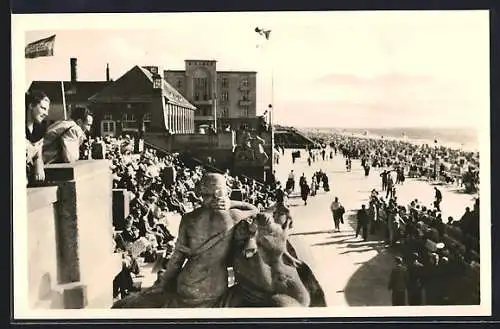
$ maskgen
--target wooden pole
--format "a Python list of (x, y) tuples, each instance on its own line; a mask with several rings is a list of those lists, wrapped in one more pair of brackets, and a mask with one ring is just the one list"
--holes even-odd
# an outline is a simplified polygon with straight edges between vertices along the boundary
[(61, 91), (62, 95), (63, 109), (64, 120), (67, 120), (67, 110), (66, 105), (65, 92), (64, 83), (65, 82), (61, 81)]

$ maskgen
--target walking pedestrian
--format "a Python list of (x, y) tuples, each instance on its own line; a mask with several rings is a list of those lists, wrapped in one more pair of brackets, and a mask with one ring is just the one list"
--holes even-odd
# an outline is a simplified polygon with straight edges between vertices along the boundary
[(290, 193), (294, 191), (295, 189), (295, 175), (293, 170), (291, 170), (288, 176), (288, 178), (286, 184), (286, 188), (287, 193)]
[(382, 179), (382, 189), (384, 192), (387, 188), (387, 181), (389, 173), (388, 174), (387, 170), (384, 170), (380, 175), (380, 176)]
[(332, 214), (334, 222), (335, 230), (339, 231), (340, 233), (340, 229), (339, 226), (343, 215), (343, 211), (344, 209), (338, 199), (336, 196), (330, 207)]
[(440, 207), (440, 203), (441, 203), (443, 198), (442, 195), (441, 191), (436, 187), (434, 187), (435, 191), (435, 200), (434, 205), (437, 211), (441, 212)]
[(390, 171), (387, 176), (386, 187), (386, 191), (387, 191), (386, 195), (386, 199), (392, 198), (393, 196), (393, 187), (394, 185), (392, 177), (390, 173)]
[(307, 205), (307, 200), (310, 192), (310, 188), (307, 182), (307, 180), (304, 175), (303, 178), (301, 177), (300, 191), (302, 200), (304, 201), (304, 205)]
[(364, 167), (365, 178), (366, 177), (370, 176), (369, 175), (370, 170), (370, 166), (367, 162)]
[(361, 231), (363, 239), (366, 241), (367, 240), (368, 216), (366, 208), (367, 207), (363, 204), (361, 209), (359, 211), (358, 209), (357, 218), (357, 224), (355, 238), (356, 236), (357, 238)]

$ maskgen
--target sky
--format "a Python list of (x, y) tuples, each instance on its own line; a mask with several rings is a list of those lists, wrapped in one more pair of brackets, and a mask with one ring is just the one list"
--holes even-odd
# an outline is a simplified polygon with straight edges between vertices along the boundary
[[(70, 79), (69, 57), (78, 57), (78, 80), (104, 80), (106, 63), (110, 66), (111, 77), (116, 80), (135, 65), (157, 65), (165, 69), (182, 70), (186, 59), (217, 59), (217, 70), (250, 70), (258, 72), (257, 112), (261, 114), (270, 102), (274, 105), (274, 119), (276, 123), (301, 127), (361, 127), (365, 128), (400, 127), (478, 127), (484, 122), (481, 118), (489, 114), (489, 24), (487, 11), (445, 11), (367, 12), (216, 13), (59, 15), (31, 17), (13, 25), (13, 30), (23, 30), (24, 44), (55, 34), (55, 56), (25, 60), (25, 87), (33, 80), (53, 80)], [(271, 30), (269, 42), (254, 32), (256, 26)]]

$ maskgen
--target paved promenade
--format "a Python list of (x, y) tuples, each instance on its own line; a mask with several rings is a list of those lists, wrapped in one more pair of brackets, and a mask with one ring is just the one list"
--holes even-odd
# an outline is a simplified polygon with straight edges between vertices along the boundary
[[(297, 180), (304, 172), (310, 184), (313, 172), (321, 169), (328, 174), (331, 190), (326, 194), (321, 188), (315, 197), (310, 197), (306, 207), (301, 199), (298, 190), (292, 195), (290, 202), (294, 219), (294, 226), (291, 239), (300, 239), (302, 243), (310, 247), (310, 255), (314, 260), (313, 269), (325, 292), (329, 306), (386, 306), (391, 305), (390, 293), (387, 289), (388, 278), (392, 265), (393, 256), (377, 236), (371, 236), (367, 242), (353, 236), (356, 225), (355, 212), (363, 203), (367, 203), (370, 192), (374, 187), (381, 191), (381, 179), (377, 170), (372, 169), (369, 177), (365, 177), (359, 160), (353, 160), (351, 173), (346, 172), (343, 158), (339, 155), (330, 160), (318, 160), (309, 167), (305, 158), (297, 159), (294, 165), (291, 160), (291, 151), (287, 150), (276, 168), (277, 178), (284, 184), (290, 171), (294, 170)], [(398, 200), (406, 204), (415, 198), (430, 206), (434, 197), (433, 186), (427, 182), (408, 178), (403, 185), (397, 185)], [(444, 218), (450, 216), (459, 219), (463, 213), (465, 206), (473, 206), (473, 196), (456, 192), (453, 187), (440, 186), (443, 196), (442, 209)], [(335, 196), (342, 202), (347, 212), (340, 232), (333, 232), (333, 221), (329, 207)], [(156, 275), (151, 273), (152, 264), (147, 264), (142, 271), (142, 287), (153, 285)], [(169, 228), (176, 236), (180, 218), (179, 214), (169, 214)]]
[[(380, 171), (372, 169), (369, 177), (365, 177), (359, 160), (352, 160), (352, 172), (346, 172), (343, 157), (339, 155), (330, 160), (318, 160), (309, 167), (306, 160), (305, 152), (301, 151), (303, 158), (297, 159), (294, 165), (291, 160), (291, 151), (287, 150), (276, 168), (277, 179), (285, 183), (289, 172), (293, 169), (296, 175), (296, 181), (304, 172), (310, 184), (313, 172), (321, 169), (328, 174), (331, 190), (327, 193), (320, 189), (316, 197), (310, 197), (306, 207), (301, 199), (297, 190), (289, 199), (294, 219), (294, 229), (292, 234), (310, 246), (314, 264), (313, 268), (325, 291), (328, 306), (386, 306), (391, 305), (390, 293), (387, 288), (388, 279), (392, 264), (392, 254), (377, 237), (370, 237), (368, 242), (354, 236), (356, 223), (355, 213), (363, 203), (367, 203), (370, 192), (374, 187), (381, 191)], [(424, 204), (430, 206), (434, 198), (433, 186), (427, 182), (415, 179), (406, 179), (404, 185), (397, 185), (397, 195), (400, 203), (407, 204), (416, 197)], [(457, 192), (456, 187), (440, 186), (443, 196), (442, 209), (444, 218), (451, 216), (459, 220), (466, 206), (473, 206), (473, 196)], [(347, 212), (340, 232), (333, 232), (333, 221), (329, 207), (335, 196), (342, 202)]]

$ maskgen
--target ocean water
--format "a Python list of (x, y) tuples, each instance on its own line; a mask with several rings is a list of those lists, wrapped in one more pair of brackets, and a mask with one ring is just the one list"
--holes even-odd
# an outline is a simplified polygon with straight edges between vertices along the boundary
[(339, 132), (358, 135), (366, 135), (374, 137), (382, 137), (390, 139), (399, 139), (421, 144), (426, 144), (433, 145), (436, 139), (440, 145), (447, 146), (454, 148), (459, 148), (468, 151), (479, 151), (478, 135), (478, 131), (470, 128), (372, 128), (368, 129), (356, 128), (358, 129), (350, 128), (343, 129), (341, 128), (317, 128), (317, 130), (325, 132), (328, 130), (334, 132)]

